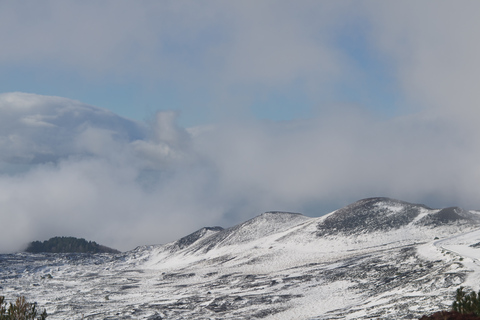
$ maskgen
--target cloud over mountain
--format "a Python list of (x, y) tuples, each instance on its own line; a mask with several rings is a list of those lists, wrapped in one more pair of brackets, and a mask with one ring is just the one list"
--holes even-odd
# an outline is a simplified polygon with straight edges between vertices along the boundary
[[(154, 241), (168, 236), (170, 223), (181, 224), (170, 219), (174, 216), (180, 218), (183, 205), (172, 207), (171, 202), (179, 204), (178, 197), (189, 189), (179, 190), (170, 185), (166, 191), (161, 191), (165, 186), (156, 177), (172, 174), (178, 169), (172, 167), (173, 159), (181, 166), (185, 149), (183, 145), (188, 138), (185, 131), (176, 127), (172, 113), (158, 114), (152, 124), (139, 123), (120, 117), (106, 110), (63, 98), (20, 93), (0, 94), (0, 161), (2, 172), (0, 179), (2, 223), (12, 226), (2, 233), (2, 250), (18, 249), (19, 244), (34, 239), (47, 237), (52, 234), (95, 237), (115, 243), (124, 249), (133, 246), (138, 235), (145, 232), (146, 238), (139, 243)], [(189, 222), (181, 222), (188, 230)], [(154, 190), (161, 194), (153, 194)], [(183, 211), (191, 212), (191, 208)]]
[(133, 248), (137, 245), (169, 241), (204, 226), (219, 225), (227, 227), (265, 211), (276, 210), (289, 210), (313, 216), (323, 214), (359, 199), (371, 196), (387, 196), (436, 207), (457, 205), (468, 208), (480, 208), (480, 203), (475, 191), (480, 172), (478, 165), (479, 153), (472, 147), (477, 141), (476, 129), (445, 118), (433, 118), (420, 115), (389, 119), (378, 118), (354, 108), (341, 112), (337, 110), (309, 120), (274, 122), (252, 120), (220, 123), (212, 126), (184, 129), (176, 124), (176, 112), (160, 112), (147, 122), (132, 121), (100, 108), (63, 98), (20, 93), (0, 94), (0, 209), (2, 224), (8, 226), (1, 235), (1, 251), (20, 249), (19, 244), (65, 235), (88, 238), (122, 250)]

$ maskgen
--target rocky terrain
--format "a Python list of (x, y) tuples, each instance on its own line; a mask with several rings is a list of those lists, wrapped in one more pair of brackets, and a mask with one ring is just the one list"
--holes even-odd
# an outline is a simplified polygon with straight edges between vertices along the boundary
[(177, 241), (165, 245), (143, 246), (129, 252), (118, 254), (31, 254), (23, 253), (0, 255), (0, 292), (8, 298), (22, 295), (46, 308), (50, 319), (128, 319), (418, 319), (423, 315), (450, 308), (456, 288), (463, 286), (477, 290), (480, 276), (480, 234), (480, 213), (459, 208), (436, 209), (386, 198), (363, 199), (320, 218), (310, 218), (297, 213), (267, 212), (236, 226), (224, 229), (220, 227), (203, 228)]

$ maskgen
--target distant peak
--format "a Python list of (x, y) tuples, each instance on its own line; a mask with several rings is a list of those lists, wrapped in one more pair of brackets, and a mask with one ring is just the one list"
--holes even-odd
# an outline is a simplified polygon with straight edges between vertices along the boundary
[(345, 207), (335, 211), (321, 222), (317, 227), (319, 236), (326, 234), (333, 234), (339, 232), (351, 234), (378, 231), (385, 231), (402, 227), (407, 225), (412, 222), (419, 215), (421, 208), (426, 208), (425, 206), (410, 203), (385, 197), (376, 197), (374, 198), (368, 198), (360, 200)]
[(412, 206), (421, 207), (429, 209), (432, 209), (427, 206), (423, 204), (412, 203), (401, 200), (396, 199), (387, 197), (371, 197), (369, 198), (365, 198), (357, 201), (345, 207), (345, 208), (349, 208), (368, 205), (372, 206), (375, 205), (382, 203), (393, 205), (397, 205)]

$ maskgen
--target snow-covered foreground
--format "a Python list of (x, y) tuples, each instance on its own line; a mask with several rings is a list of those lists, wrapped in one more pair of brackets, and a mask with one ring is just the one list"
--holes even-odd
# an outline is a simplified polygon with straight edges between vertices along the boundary
[(439, 210), (384, 198), (364, 199), (321, 218), (311, 218), (296, 214), (280, 212), (268, 212), (230, 229), (204, 228), (175, 242), (164, 245), (140, 247), (130, 252), (116, 255), (34, 255), (26, 254), (0, 255), (0, 293), (11, 299), (22, 294), (46, 309), (51, 319), (187, 319), (417, 319), (422, 315), (450, 307), (456, 288), (462, 285), (478, 290), (480, 271), (480, 237), (477, 213), (454, 208)]

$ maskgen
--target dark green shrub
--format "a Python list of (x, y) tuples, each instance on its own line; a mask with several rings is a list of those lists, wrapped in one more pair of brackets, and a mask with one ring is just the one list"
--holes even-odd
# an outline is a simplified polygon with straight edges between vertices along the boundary
[(46, 309), (37, 317), (37, 312), (35, 303), (30, 303), (26, 301), (25, 297), (18, 297), (15, 304), (10, 303), (8, 307), (5, 301), (5, 297), (0, 296), (0, 320), (45, 320), (47, 316)]
[(480, 315), (480, 290), (478, 294), (474, 291), (469, 293), (465, 292), (463, 287), (459, 287), (456, 292), (456, 298), (452, 305), (452, 310), (464, 314), (471, 314)]
[(88, 241), (82, 238), (68, 237), (54, 237), (42, 242), (40, 241), (34, 241), (29, 244), (25, 251), (31, 253), (41, 253), (45, 252), (54, 253), (119, 253), (119, 251), (102, 245), (100, 245), (93, 241)]

